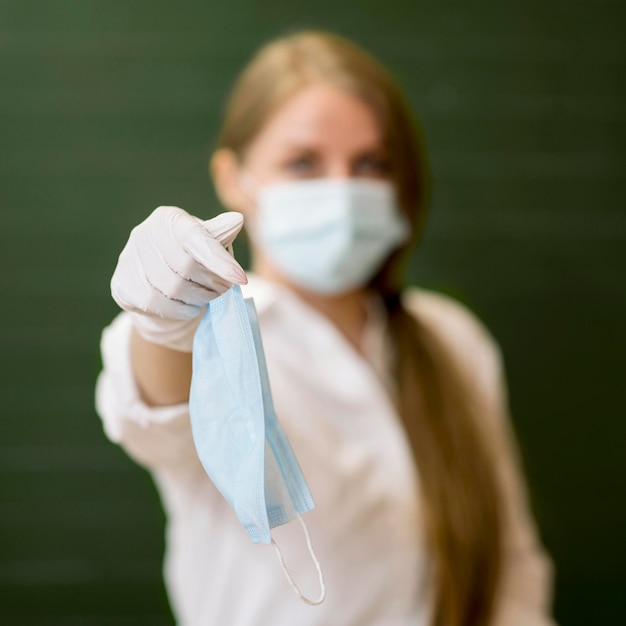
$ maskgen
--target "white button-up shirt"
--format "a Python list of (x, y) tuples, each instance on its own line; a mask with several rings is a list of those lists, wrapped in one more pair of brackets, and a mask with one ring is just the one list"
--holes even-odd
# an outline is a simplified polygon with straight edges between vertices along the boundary
[[(326, 581), (327, 597), (321, 606), (308, 606), (298, 599), (284, 578), (271, 545), (253, 544), (228, 505), (204, 472), (193, 445), (187, 404), (156, 408), (143, 405), (133, 378), (129, 355), (130, 317), (122, 312), (103, 333), (102, 348), (104, 367), (97, 384), (96, 401), (108, 437), (151, 471), (168, 517), (164, 574), (173, 610), (181, 626), (427, 626), (432, 608), (428, 552), (425, 543), (418, 476), (411, 449), (393, 403), (384, 312), (373, 304), (363, 339), (366, 357), (358, 353), (326, 318), (285, 289), (252, 276), (243, 294), (255, 298), (276, 412), (296, 454), (317, 506), (304, 517)], [(444, 295), (424, 289), (412, 289), (403, 295), (404, 305), (447, 342), (482, 397), (499, 455), (499, 471), (506, 487), (504, 578), (498, 601), (496, 626), (546, 626), (553, 623), (548, 615), (552, 566), (541, 549), (527, 506), (523, 481), (508, 420), (500, 354), (496, 343), (475, 316), (461, 304)], [(299, 523), (293, 522), (272, 531), (285, 557), (286, 565), (305, 595), (315, 598), (319, 592), (317, 576)]]

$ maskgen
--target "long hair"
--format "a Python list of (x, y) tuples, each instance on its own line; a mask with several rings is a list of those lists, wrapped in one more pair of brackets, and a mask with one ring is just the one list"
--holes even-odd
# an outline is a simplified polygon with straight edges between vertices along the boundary
[(304, 86), (323, 81), (354, 95), (369, 105), (380, 123), (391, 155), (391, 175), (402, 210), (407, 214), (413, 238), (391, 256), (369, 285), (382, 295), (386, 304), (395, 353), (394, 375), (398, 385), (397, 406), (410, 441), (420, 478), (428, 545), (431, 558), (435, 596), (433, 626), (482, 626), (488, 624), (493, 609), (500, 572), (500, 498), (494, 465), (487, 438), (481, 430), (480, 410), (444, 343), (402, 305), (400, 294), (402, 272), (409, 253), (421, 235), (429, 196), (427, 163), (421, 138), (409, 107), (388, 71), (357, 45), (334, 34), (315, 31), (301, 31), (275, 40), (262, 48), (239, 76), (228, 101), (217, 146), (231, 150), (240, 158), (244, 157), (246, 149), (278, 107)]

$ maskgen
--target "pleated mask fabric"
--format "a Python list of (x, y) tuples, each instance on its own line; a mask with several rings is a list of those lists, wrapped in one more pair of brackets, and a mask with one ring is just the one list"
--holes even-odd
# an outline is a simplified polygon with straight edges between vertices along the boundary
[(219, 297), (210, 302), (195, 334), (193, 349), (193, 372), (190, 396), (190, 412), (193, 436), (198, 455), (207, 474), (234, 510), (239, 520), (254, 543), (271, 543), (271, 528), (291, 521), (299, 514), (312, 510), (315, 506), (310, 492), (292, 449), (274, 411), (256, 311), (252, 299), (244, 299), (240, 286), (236, 285)]

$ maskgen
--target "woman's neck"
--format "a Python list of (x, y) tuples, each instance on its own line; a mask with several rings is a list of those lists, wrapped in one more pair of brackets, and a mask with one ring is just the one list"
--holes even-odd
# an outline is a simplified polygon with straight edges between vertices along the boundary
[(363, 333), (367, 319), (367, 293), (365, 289), (361, 289), (337, 295), (327, 295), (310, 291), (295, 285), (268, 265), (255, 263), (253, 267), (254, 273), (259, 277), (278, 283), (294, 292), (303, 301), (329, 319), (347, 340), (358, 352), (362, 352), (362, 341)]
[(331, 296), (322, 295), (308, 291), (289, 285), (292, 290), (306, 303), (329, 319), (347, 340), (358, 352), (362, 353), (362, 340), (367, 319), (367, 309), (366, 292), (362, 290), (355, 291), (344, 294)]

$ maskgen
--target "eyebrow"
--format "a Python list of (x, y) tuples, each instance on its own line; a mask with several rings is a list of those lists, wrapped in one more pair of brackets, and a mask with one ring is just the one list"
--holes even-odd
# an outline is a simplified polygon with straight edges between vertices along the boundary
[[(284, 149), (289, 153), (318, 153), (323, 151), (324, 148), (314, 143), (294, 142), (296, 143), (286, 145)], [(379, 145), (373, 145), (360, 147), (353, 151), (353, 156), (360, 156), (365, 154), (380, 153), (389, 153), (389, 146), (384, 143)]]

